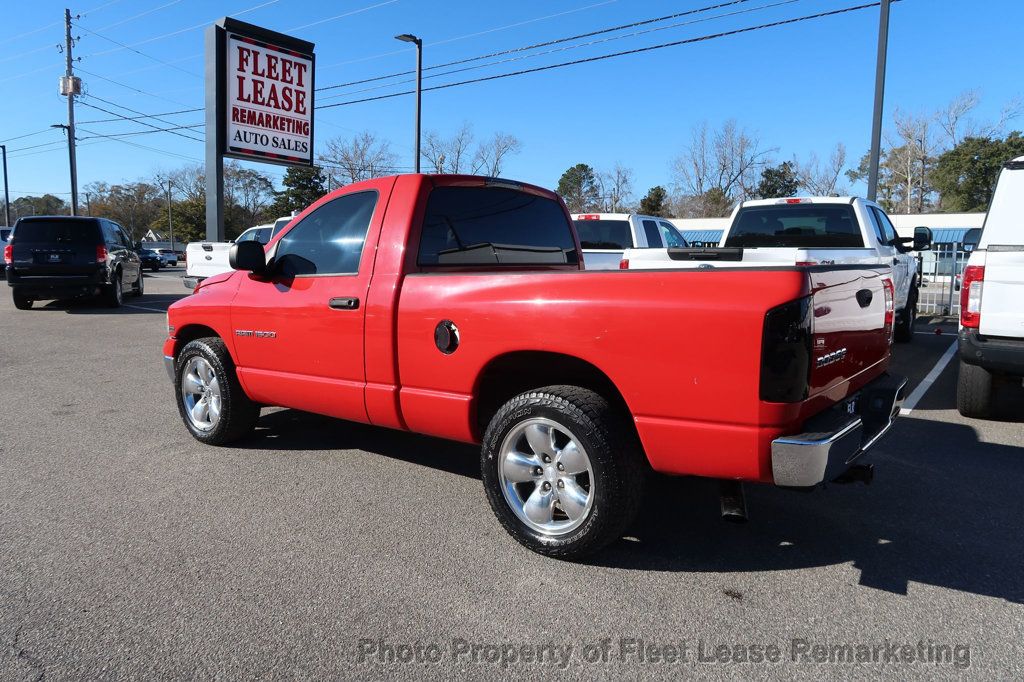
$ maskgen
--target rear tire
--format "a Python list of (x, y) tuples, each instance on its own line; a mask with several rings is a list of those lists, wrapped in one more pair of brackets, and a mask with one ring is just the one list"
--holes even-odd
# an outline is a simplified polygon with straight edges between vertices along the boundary
[(488, 501), (499, 522), (512, 537), (534, 552), (561, 559), (578, 559), (599, 550), (619, 538), (635, 516), (641, 503), (648, 467), (635, 432), (626, 417), (595, 392), (578, 387), (559, 385), (545, 387), (516, 396), (500, 408), (486, 429), (481, 450), (482, 477)]
[(957, 390), (957, 409), (962, 416), (983, 419), (988, 418), (992, 411), (993, 377), (992, 373), (981, 367), (967, 364), (962, 361), (960, 363)]
[(894, 330), (894, 341), (901, 343), (908, 343), (913, 340), (915, 324), (916, 324), (918, 294), (915, 288), (911, 293), (911, 298), (904, 310), (899, 323)]
[[(191, 434), (199, 441), (211, 445), (225, 445), (246, 436), (254, 429), (260, 413), (260, 407), (248, 398), (238, 380), (234, 363), (221, 338), (207, 337), (192, 341), (184, 346), (175, 361), (175, 393), (180, 415)], [(204, 399), (206, 403), (205, 413), (201, 406), (194, 414), (191, 410)], [(189, 375), (201, 380), (203, 391), (199, 388)]]
[(34, 300), (30, 298), (18, 293), (15, 290), (12, 295), (14, 306), (19, 310), (28, 310), (32, 308)]
[(121, 280), (121, 273), (118, 271), (112, 274), (113, 280), (111, 284), (107, 285), (103, 295), (104, 301), (108, 307), (115, 308), (120, 307), (123, 302), (123, 292)]

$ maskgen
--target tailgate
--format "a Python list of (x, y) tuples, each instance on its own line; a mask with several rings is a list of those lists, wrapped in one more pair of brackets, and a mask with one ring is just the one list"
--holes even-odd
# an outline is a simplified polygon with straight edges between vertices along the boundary
[[(835, 388), (855, 378), (889, 358), (892, 331), (891, 320), (887, 323), (885, 282), (892, 280), (889, 271), (855, 267), (835, 268), (817, 267), (808, 269), (812, 292), (810, 311), (812, 322), (810, 381), (809, 392), (810, 396)], [(854, 382), (854, 390), (876, 374), (872, 373)]]
[(989, 245), (985, 258), (985, 268), (980, 327), (979, 331), (985, 335), (1000, 337), (1024, 337), (1024, 307), (1021, 303), (1024, 298), (1024, 247)]
[(189, 244), (186, 248), (186, 274), (191, 277), (200, 277), (204, 278), (231, 271), (228, 258), (228, 254), (231, 244), (224, 242), (205, 242), (201, 243)]

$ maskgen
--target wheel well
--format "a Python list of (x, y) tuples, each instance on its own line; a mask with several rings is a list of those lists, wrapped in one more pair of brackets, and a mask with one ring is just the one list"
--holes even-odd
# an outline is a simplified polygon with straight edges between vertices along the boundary
[(500, 356), (490, 362), (481, 373), (474, 392), (475, 422), (478, 437), (482, 438), (483, 433), (496, 412), (504, 403), (519, 394), (529, 390), (552, 385), (570, 385), (590, 389), (602, 396), (624, 415), (630, 415), (627, 404), (615, 385), (607, 375), (593, 364), (572, 356), (549, 352), (523, 351)]
[(189, 324), (176, 331), (175, 336), (176, 340), (175, 349), (175, 358), (181, 348), (190, 342), (198, 338), (213, 337), (220, 338), (220, 335), (213, 329), (204, 325), (194, 324)]

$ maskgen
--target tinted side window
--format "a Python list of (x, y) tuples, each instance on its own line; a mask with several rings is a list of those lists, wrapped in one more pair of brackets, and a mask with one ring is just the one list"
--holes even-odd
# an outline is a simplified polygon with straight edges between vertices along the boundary
[(897, 237), (896, 230), (885, 213), (871, 206), (871, 210), (880, 226), (884, 236), (883, 243), (889, 244), (893, 244)]
[(688, 245), (685, 239), (682, 235), (672, 224), (662, 221), (658, 223), (660, 225), (665, 244), (669, 247), (675, 247), (686, 248)]
[(286, 276), (342, 274), (353, 274), (358, 272), (359, 262), (368, 228), (377, 202), (378, 194), (375, 190), (342, 196), (323, 205), (308, 215), (281, 238), (275, 256), (277, 272)]
[(642, 223), (646, 238), (648, 247), (653, 248), (661, 247), (664, 245), (656, 222), (652, 220), (643, 220)]
[(578, 261), (572, 232), (561, 205), (552, 199), (505, 187), (438, 187), (431, 191), (427, 204), (418, 256), (419, 265), (574, 264)]

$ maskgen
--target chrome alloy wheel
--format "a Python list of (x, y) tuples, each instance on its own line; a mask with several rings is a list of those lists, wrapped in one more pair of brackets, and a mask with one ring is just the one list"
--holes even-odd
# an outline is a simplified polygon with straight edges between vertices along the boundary
[(533, 418), (516, 425), (506, 436), (501, 445), (498, 460), (498, 474), (505, 500), (519, 519), (530, 528), (545, 535), (558, 536), (568, 533), (580, 526), (586, 519), (594, 501), (594, 477), (589, 458), (579, 440), (565, 427), (549, 419)]
[(220, 388), (214, 369), (206, 359), (197, 356), (190, 359), (181, 376), (182, 401), (189, 421), (195, 428), (205, 431), (213, 429), (219, 421), (221, 415), (222, 403)]

